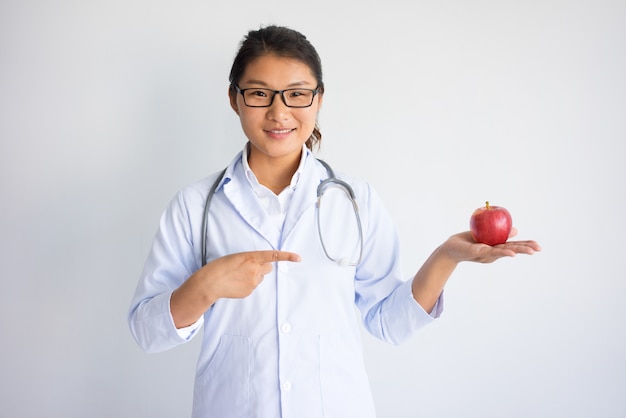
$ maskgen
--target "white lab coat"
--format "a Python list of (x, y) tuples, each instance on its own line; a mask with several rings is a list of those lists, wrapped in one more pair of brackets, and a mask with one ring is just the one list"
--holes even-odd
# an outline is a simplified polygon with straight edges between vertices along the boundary
[[(244, 174), (240, 153), (229, 166), (212, 200), (209, 219), (208, 260), (227, 254), (253, 250), (284, 250), (301, 254), (300, 263), (279, 262), (247, 299), (220, 299), (204, 314), (203, 339), (197, 369), (194, 393), (193, 418), (253, 417), (258, 418), (366, 418), (376, 416), (364, 366), (356, 306), (368, 331), (382, 340), (398, 344), (441, 313), (441, 302), (430, 316), (412, 298), (410, 282), (402, 279), (396, 229), (378, 197), (368, 184), (342, 176), (354, 189), (359, 207), (364, 237), (364, 257), (357, 267), (341, 266), (325, 257), (319, 242), (316, 220), (316, 188), (328, 175), (327, 171), (308, 151), (282, 230), (268, 220)], [(170, 294), (201, 265), (201, 226), (206, 196), (217, 174), (180, 190), (163, 215), (129, 311), (130, 328), (139, 345), (147, 352), (163, 351), (185, 342), (174, 327), (169, 308)]]

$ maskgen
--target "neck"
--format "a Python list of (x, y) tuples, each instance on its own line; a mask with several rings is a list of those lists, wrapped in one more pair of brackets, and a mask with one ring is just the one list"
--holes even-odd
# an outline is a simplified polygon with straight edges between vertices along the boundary
[(282, 192), (291, 182), (291, 180), (299, 165), (300, 159), (300, 154), (295, 159), (292, 157), (286, 158), (275, 158), (271, 159), (265, 158), (255, 158), (254, 155), (248, 154), (248, 163), (257, 178), (259, 183), (271, 190), (276, 194)]

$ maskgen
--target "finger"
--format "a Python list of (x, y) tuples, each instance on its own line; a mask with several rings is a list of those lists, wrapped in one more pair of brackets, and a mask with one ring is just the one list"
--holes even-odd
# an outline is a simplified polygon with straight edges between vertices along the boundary
[(301, 257), (298, 254), (290, 252), (274, 250), (275, 251), (268, 250), (266, 251), (259, 251), (255, 252), (256, 260), (260, 263), (269, 263), (281, 261), (286, 261), (297, 262), (301, 261)]
[(509, 234), (509, 238), (515, 237), (518, 233), (518, 230), (514, 227), (512, 227), (510, 232)]
[(499, 245), (497, 246), (487, 246), (481, 256), (491, 261), (494, 261), (499, 258), (506, 257), (513, 257), (516, 255), (516, 251), (509, 246), (505, 245)]
[(527, 247), (535, 251), (541, 251), (541, 247), (536, 241), (532, 240), (526, 240), (520, 241), (522, 240), (518, 241), (506, 241), (508, 242), (503, 245), (511, 244), (509, 245)]
[(503, 244), (503, 248), (509, 249), (517, 253), (526, 254), (533, 254), (541, 249), (538, 244), (531, 241), (515, 241)]

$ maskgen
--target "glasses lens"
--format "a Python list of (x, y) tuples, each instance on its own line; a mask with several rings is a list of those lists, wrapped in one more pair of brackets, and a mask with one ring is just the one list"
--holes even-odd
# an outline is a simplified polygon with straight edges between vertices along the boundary
[(243, 93), (244, 97), (244, 101), (247, 106), (258, 106), (260, 107), (269, 106), (275, 93), (271, 90), (267, 89), (246, 89)]
[(290, 90), (285, 90), (283, 96), (285, 100), (287, 106), (294, 107), (307, 107), (311, 105), (313, 100), (314, 94), (314, 90), (304, 89), (288, 89)]
[(329, 184), (320, 198), (318, 209), (318, 226), (320, 239), (327, 256), (331, 259), (343, 265), (355, 265), (359, 262), (360, 252), (361, 238), (357, 215), (351, 199), (342, 186), (339, 185)]

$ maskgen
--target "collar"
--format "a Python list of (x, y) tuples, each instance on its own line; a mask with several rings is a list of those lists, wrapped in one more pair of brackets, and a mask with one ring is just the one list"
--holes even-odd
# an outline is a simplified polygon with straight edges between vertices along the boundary
[[(256, 176), (248, 164), (248, 158), (250, 145), (248, 142), (241, 153), (241, 162), (247, 179), (253, 189), (258, 193), (260, 188), (265, 188), (258, 181)], [(295, 190), (301, 176), (306, 159), (311, 152), (304, 144), (301, 154), (301, 158), (297, 169), (291, 179), (290, 183), (287, 187), (292, 190)]]

